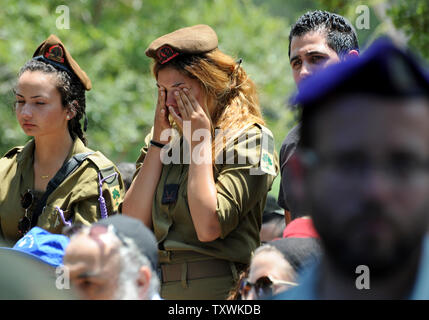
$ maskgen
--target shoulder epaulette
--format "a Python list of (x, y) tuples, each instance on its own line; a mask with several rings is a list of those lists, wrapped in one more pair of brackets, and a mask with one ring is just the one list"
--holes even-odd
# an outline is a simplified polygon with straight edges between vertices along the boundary
[(275, 148), (273, 135), (271, 131), (266, 127), (260, 124), (256, 123), (255, 122), (255, 126), (260, 127), (262, 135), (261, 140), (260, 165), (258, 169), (260, 173), (267, 173), (276, 176), (277, 174), (274, 161), (275, 155)]
[(94, 163), (97, 167), (99, 170), (107, 168), (115, 166), (114, 165), (111, 160), (110, 160), (103, 155), (103, 154), (98, 151), (87, 156), (87, 160), (88, 159)]
[(12, 149), (5, 153), (3, 157), (10, 158), (11, 158), (16, 154), (21, 152), (24, 147), (22, 146), (18, 146), (13, 148)]
[(110, 193), (111, 193), (113, 210), (117, 211), (120, 203), (121, 195), (121, 188), (123, 188), (123, 182), (119, 172), (115, 166), (112, 161), (107, 158), (101, 153), (98, 151), (86, 157), (96, 165), (99, 170), (101, 177), (102, 181), (106, 182)]
[(88, 156), (87, 159), (88, 159), (96, 165), (99, 170), (101, 174), (102, 178), (106, 178), (110, 176), (112, 177), (105, 181), (107, 182), (109, 186), (116, 185), (118, 184), (119, 180), (117, 175), (115, 176), (111, 176), (117, 171), (112, 161), (107, 158), (101, 153), (98, 151)]

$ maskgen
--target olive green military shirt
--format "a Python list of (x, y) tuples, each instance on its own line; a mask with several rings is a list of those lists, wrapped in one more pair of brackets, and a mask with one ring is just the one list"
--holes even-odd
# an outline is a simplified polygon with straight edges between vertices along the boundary
[[(273, 134), (266, 128), (258, 124), (250, 124), (233, 138), (230, 144), (223, 149), (221, 161), (216, 160), (214, 174), (217, 192), (217, 213), (221, 227), (221, 237), (211, 242), (203, 242), (199, 241), (194, 227), (189, 209), (187, 197), (187, 184), (189, 164), (178, 163), (163, 164), (161, 175), (154, 198), (152, 211), (153, 229), (159, 243), (166, 251), (192, 251), (201, 254), (240, 263), (249, 263), (252, 252), (260, 245), (259, 234), (267, 195), (278, 172), (278, 160), (274, 150)], [(169, 195), (164, 193), (165, 185), (178, 184), (179, 188), (176, 202), (168, 204), (162, 204), (162, 198)], [(137, 170), (136, 175), (143, 162), (149, 146), (151, 133), (145, 139), (146, 145), (143, 149), (136, 166)], [(180, 141), (180, 150), (183, 151), (183, 137)], [(160, 251), (160, 261), (163, 261), (162, 257), (165, 252)]]
[[(37, 226), (45, 229), (52, 233), (61, 233), (64, 225), (56, 206), (63, 210), (65, 219), (73, 223), (90, 224), (101, 218), (99, 199), (99, 180), (98, 173), (100, 172), (102, 177), (107, 177), (115, 172), (119, 173), (102, 183), (102, 193), (105, 200), (107, 211), (109, 215), (117, 211), (119, 204), (123, 199), (124, 193), (124, 185), (118, 170), (112, 162), (99, 152), (95, 152), (85, 146), (80, 139), (76, 138), (73, 144), (72, 149), (65, 161), (69, 160), (73, 155), (91, 152), (74, 172), (69, 175), (49, 196), (42, 212), (38, 219)], [(23, 147), (16, 147), (9, 151), (0, 161), (0, 229), (5, 240), (16, 242), (21, 236), (18, 230), (18, 222), (24, 216), (25, 211), (21, 206), (21, 196), (25, 194), (28, 189), (34, 190), (34, 174), (33, 163), (35, 143), (31, 140)], [(36, 205), (32, 205), (33, 210)]]

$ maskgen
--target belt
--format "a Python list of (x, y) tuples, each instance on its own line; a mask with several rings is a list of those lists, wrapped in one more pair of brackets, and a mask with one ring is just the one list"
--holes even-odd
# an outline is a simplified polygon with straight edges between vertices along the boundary
[(233, 272), (231, 268), (231, 262), (226, 260), (216, 259), (209, 259), (211, 260), (198, 261), (170, 264), (161, 264), (160, 267), (161, 278), (163, 283), (168, 282), (186, 280), (192, 280), (211, 277), (217, 277), (222, 276), (233, 275)]

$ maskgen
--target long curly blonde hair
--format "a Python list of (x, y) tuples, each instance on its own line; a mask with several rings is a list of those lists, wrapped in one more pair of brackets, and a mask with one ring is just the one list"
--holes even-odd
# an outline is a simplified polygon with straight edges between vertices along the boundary
[[(206, 106), (202, 106), (211, 121), (212, 133), (212, 137), (214, 137), (214, 129), (221, 129), (224, 134), (226, 141), (241, 129), (251, 123), (265, 124), (261, 113), (256, 86), (247, 74), (241, 65), (241, 61), (237, 61), (232, 57), (222, 52), (218, 49), (199, 55), (181, 54), (163, 65), (155, 61), (152, 70), (156, 79), (160, 70), (167, 67), (172, 67), (186, 76), (198, 80), (206, 94)], [(215, 139), (213, 139), (213, 156), (215, 148)], [(208, 109), (213, 110), (210, 115)], [(208, 108), (209, 105), (213, 107)]]

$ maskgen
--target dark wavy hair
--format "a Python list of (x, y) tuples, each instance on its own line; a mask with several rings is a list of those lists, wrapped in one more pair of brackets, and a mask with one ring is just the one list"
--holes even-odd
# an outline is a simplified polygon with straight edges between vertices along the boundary
[[(32, 71), (30, 72), (39, 71), (48, 74), (53, 74), (56, 79), (56, 87), (60, 93), (63, 107), (68, 108), (75, 111), (75, 115), (72, 119), (68, 121), (68, 129), (73, 141), (77, 136), (87, 146), (87, 140), (81, 127), (80, 120), (85, 117), (86, 109), (85, 89), (80, 81), (76, 76), (65, 71), (56, 69), (55, 67), (42, 61), (30, 60), (22, 67), (18, 74), (18, 78), (27, 71)], [(86, 130), (86, 121), (85, 119), (84, 130)]]
[(291, 42), (293, 37), (300, 37), (311, 31), (322, 31), (326, 33), (326, 37), (327, 45), (337, 53), (340, 58), (342, 58), (351, 50), (355, 50), (359, 51), (359, 46), (356, 32), (350, 22), (340, 15), (324, 11), (318, 10), (316, 11), (308, 12), (301, 16), (292, 27), (289, 36), (289, 56), (290, 58)]

